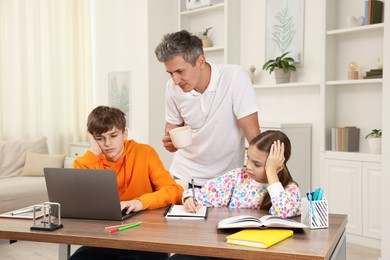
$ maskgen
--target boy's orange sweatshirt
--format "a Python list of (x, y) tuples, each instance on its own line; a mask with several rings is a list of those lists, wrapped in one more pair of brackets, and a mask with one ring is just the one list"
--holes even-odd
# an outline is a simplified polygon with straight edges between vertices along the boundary
[(183, 189), (171, 176), (162, 163), (156, 151), (150, 146), (146, 144), (142, 144), (138, 143), (133, 140), (126, 140), (123, 155), (115, 162), (111, 162), (107, 160), (104, 154), (98, 156), (94, 155), (91, 151), (87, 151), (83, 156), (76, 159), (73, 164), (73, 168), (106, 169), (111, 169), (116, 171), (119, 192), (121, 201), (125, 201), (135, 199), (141, 200), (144, 209), (157, 209), (172, 204), (181, 204)]

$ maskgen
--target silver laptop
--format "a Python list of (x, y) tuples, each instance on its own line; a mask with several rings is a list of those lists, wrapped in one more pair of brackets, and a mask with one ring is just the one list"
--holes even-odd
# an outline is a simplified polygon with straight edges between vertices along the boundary
[[(136, 212), (127, 213), (121, 211), (119, 195), (115, 170), (86, 169), (64, 168), (44, 168), (45, 178), (49, 201), (61, 204), (61, 217), (70, 218), (96, 219), (109, 220), (123, 220), (136, 214)], [(54, 211), (53, 215), (57, 215)]]

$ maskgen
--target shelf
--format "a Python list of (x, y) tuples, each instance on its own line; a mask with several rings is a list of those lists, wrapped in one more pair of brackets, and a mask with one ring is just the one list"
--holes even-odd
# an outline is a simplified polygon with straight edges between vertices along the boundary
[(296, 82), (292, 83), (274, 84), (257, 84), (252, 86), (256, 89), (262, 89), (279, 88), (289, 88), (308, 87), (319, 87), (320, 85), (320, 83), (308, 82)]
[(327, 80), (326, 85), (350, 85), (367, 84), (382, 84), (383, 80), (382, 78), (377, 78), (379, 79), (367, 79), (349, 80), (342, 80), (328, 81)]
[(204, 52), (210, 52), (219, 51), (223, 51), (224, 49), (224, 47), (222, 46), (214, 46), (212, 47), (204, 48), (204, 50), (203, 48)]
[(225, 5), (224, 3), (219, 3), (214, 5), (200, 8), (191, 10), (183, 11), (180, 13), (182, 17), (183, 16), (189, 16), (193, 15), (204, 14), (209, 12), (213, 12), (220, 9), (223, 9)]
[(382, 31), (384, 30), (384, 26), (383, 22), (378, 24), (366, 25), (354, 27), (338, 29), (334, 30), (327, 31), (327, 35), (336, 35), (334, 36), (341, 35), (345, 35), (358, 33), (369, 32), (378, 31)]
[(349, 160), (354, 161), (374, 162), (378, 162), (379, 164), (381, 161), (381, 154), (362, 153), (356, 152), (349, 152), (329, 151), (324, 151), (323, 154), (324, 158), (329, 159)]

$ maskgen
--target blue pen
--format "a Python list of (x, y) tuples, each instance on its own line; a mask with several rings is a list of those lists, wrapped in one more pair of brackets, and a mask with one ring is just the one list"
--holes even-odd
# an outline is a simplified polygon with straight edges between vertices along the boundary
[(321, 188), (319, 189), (318, 198), (316, 199), (321, 200), (322, 200), (323, 192), (323, 190)]
[(311, 211), (311, 215), (314, 222), (315, 217), (314, 216), (314, 211), (312, 201), (312, 195), (309, 189), (307, 196), (308, 196), (308, 199), (310, 203)]
[(317, 201), (318, 200), (319, 190), (320, 189), (316, 189), (313, 196), (313, 201)]

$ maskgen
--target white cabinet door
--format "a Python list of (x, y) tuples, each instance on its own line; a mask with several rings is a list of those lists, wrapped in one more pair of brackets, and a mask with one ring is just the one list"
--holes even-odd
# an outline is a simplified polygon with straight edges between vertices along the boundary
[(71, 143), (69, 146), (69, 156), (72, 157), (79, 157), (84, 155), (90, 147), (88, 143)]
[(381, 167), (380, 163), (373, 163), (363, 162), (363, 168), (362, 166), (363, 176), (363, 235), (372, 238), (380, 239), (381, 235), (380, 231), (381, 215)]
[(328, 159), (324, 159), (324, 173), (328, 180), (327, 193), (329, 204), (329, 213), (347, 214), (348, 216), (347, 232), (353, 234), (362, 235), (362, 177), (361, 162), (353, 161)]

